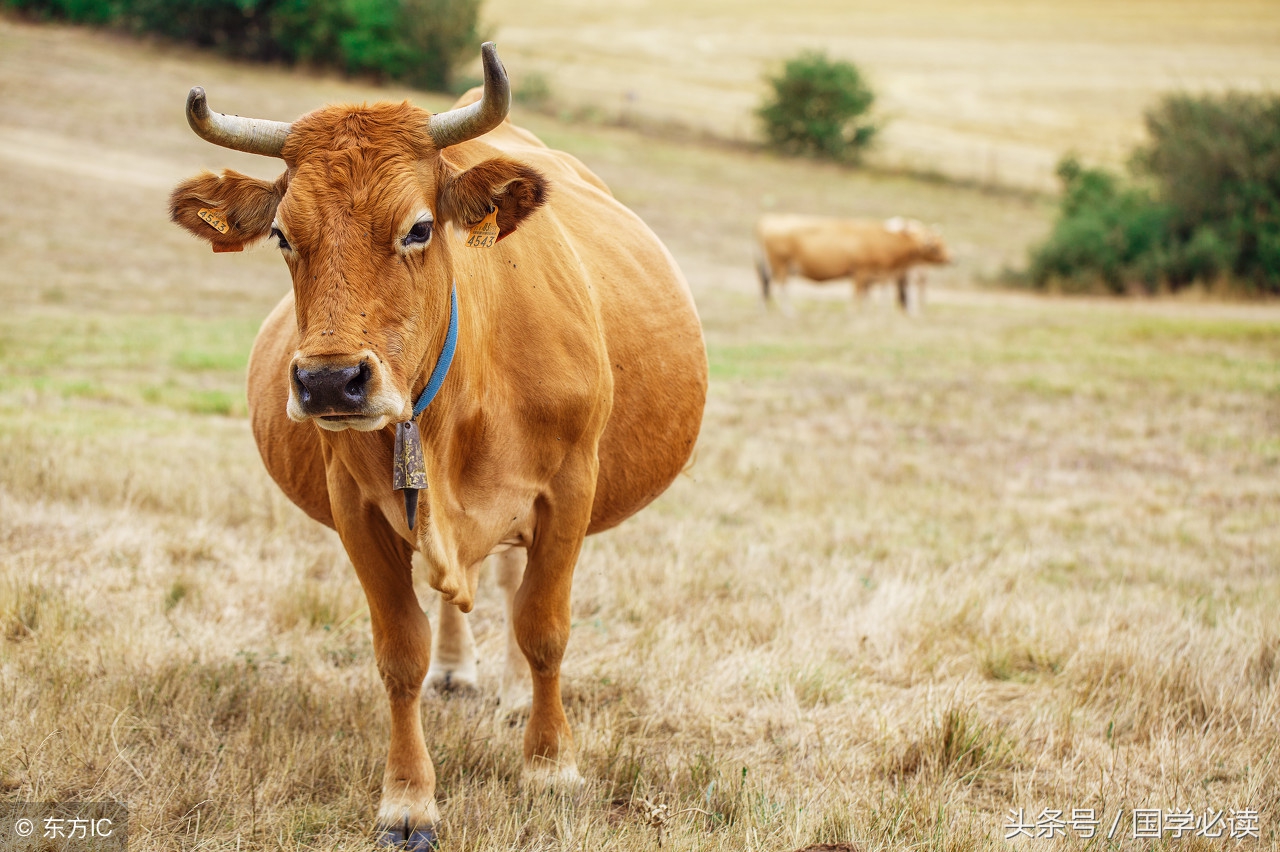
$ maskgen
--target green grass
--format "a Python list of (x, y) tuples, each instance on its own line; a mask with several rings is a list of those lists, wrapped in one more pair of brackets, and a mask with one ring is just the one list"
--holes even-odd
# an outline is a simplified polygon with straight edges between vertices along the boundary
[(156, 406), (183, 413), (245, 416), (244, 377), (249, 349), (259, 323), (240, 319), (200, 319), (176, 316), (129, 316), (97, 315), (81, 317), (35, 314), (0, 318), (0, 355), (7, 367), (0, 379), (0, 422), (20, 414), (32, 396), (99, 403), (115, 407)]

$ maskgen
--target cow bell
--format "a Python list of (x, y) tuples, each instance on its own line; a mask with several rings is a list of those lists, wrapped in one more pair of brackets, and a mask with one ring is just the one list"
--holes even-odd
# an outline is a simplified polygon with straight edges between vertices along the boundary
[(393, 489), (403, 491), (407, 523), (411, 531), (415, 526), (419, 491), (427, 489), (426, 473), (420, 433), (416, 425), (416, 418), (396, 425), (393, 455)]

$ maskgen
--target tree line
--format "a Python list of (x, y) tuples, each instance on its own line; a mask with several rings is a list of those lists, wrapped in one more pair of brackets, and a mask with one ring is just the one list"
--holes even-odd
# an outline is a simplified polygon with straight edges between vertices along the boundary
[(429, 90), (450, 91), (455, 87), (455, 66), (476, 56), (482, 37), (479, 26), (480, 0), (0, 0), (1, 5), (30, 17), (106, 26), (213, 49), (235, 58), (330, 68), (351, 74), (398, 81)]

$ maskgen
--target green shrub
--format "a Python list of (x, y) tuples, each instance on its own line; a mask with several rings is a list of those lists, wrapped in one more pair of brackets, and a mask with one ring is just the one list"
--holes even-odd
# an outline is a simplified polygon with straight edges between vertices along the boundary
[(349, 17), (347, 25), (339, 34), (340, 51), (346, 71), (353, 74), (364, 74), (393, 79), (405, 79), (412, 63), (412, 51), (406, 39), (402, 38), (401, 28), (404, 22), (400, 14), (400, 4), (394, 0), (345, 0), (344, 7)]
[(1177, 289), (1192, 283), (1231, 278), (1250, 291), (1280, 293), (1280, 96), (1232, 94), (1221, 96), (1168, 96), (1145, 116), (1150, 141), (1133, 154), (1128, 179), (1064, 158), (1057, 172), (1064, 185), (1058, 220), (1048, 239), (1032, 251), (1028, 273), (1033, 284), (1043, 288), (1052, 282), (1066, 289), (1105, 289), (1121, 293), (1134, 286)]
[(1124, 292), (1127, 280), (1137, 279), (1151, 287), (1159, 282), (1160, 272), (1146, 268), (1152, 252), (1160, 247), (1167, 224), (1167, 210), (1155, 202), (1145, 190), (1124, 184), (1119, 177), (1102, 169), (1084, 168), (1073, 158), (1068, 157), (1059, 164), (1057, 172), (1063, 183), (1059, 219), (1048, 240), (1032, 254), (1030, 273), (1032, 282), (1042, 288), (1053, 282), (1067, 290), (1090, 290), (1101, 284), (1112, 292)]
[[(1150, 142), (1135, 153), (1134, 170), (1156, 181), (1161, 195), (1174, 209), (1174, 238), (1201, 257), (1208, 250), (1220, 260), (1228, 260), (1225, 270), (1260, 289), (1280, 293), (1280, 157), (1280, 95), (1232, 93), (1220, 96), (1169, 95), (1145, 117)], [(1211, 248), (1210, 230), (1217, 243)]]
[(36, 19), (58, 19), (96, 25), (111, 23), (118, 18), (122, 2), (118, 0), (0, 0), (0, 7), (9, 8)]
[(180, 3), (169, 0), (118, 0), (118, 22), (138, 32), (152, 33), (171, 40), (189, 43), (204, 47), (216, 47), (233, 56), (260, 59), (274, 58), (268, 42), (271, 33), (264, 26), (269, 3), (261, 7), (250, 0), (190, 0)]
[(0, 0), (0, 4), (34, 17), (53, 18), (96, 25), (107, 24), (139, 32), (153, 33), (168, 39), (218, 49), (231, 56), (256, 60), (321, 65), (353, 73), (398, 80), (429, 89), (449, 90), (454, 65), (475, 55), (481, 40), (478, 25), (480, 0)]
[(781, 75), (765, 78), (771, 89), (757, 112), (769, 146), (790, 155), (803, 155), (842, 160), (855, 160), (872, 141), (878, 128), (865, 117), (876, 99), (856, 65), (847, 62), (830, 60), (823, 53), (807, 52), (787, 61)]
[(343, 5), (335, 0), (277, 0), (269, 17), (271, 40), (278, 53), (278, 59), (291, 63), (332, 66), (341, 54), (340, 37), (351, 25)]
[(454, 91), (453, 67), (474, 58), (478, 55), (479, 44), (488, 37), (481, 32), (479, 22), (480, 0), (401, 0), (402, 37), (412, 53), (412, 67), (403, 79), (412, 84), (439, 91)]

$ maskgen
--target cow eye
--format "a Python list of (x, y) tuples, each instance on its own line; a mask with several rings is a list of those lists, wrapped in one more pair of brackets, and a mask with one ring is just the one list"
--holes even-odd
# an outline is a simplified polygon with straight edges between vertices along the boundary
[(432, 223), (429, 219), (415, 223), (414, 225), (402, 240), (402, 244), (406, 247), (417, 245), (424, 245), (430, 240), (432, 228)]
[(272, 227), (270, 231), (270, 237), (277, 239), (279, 248), (283, 250), (291, 250), (291, 247), (284, 235), (278, 228)]

